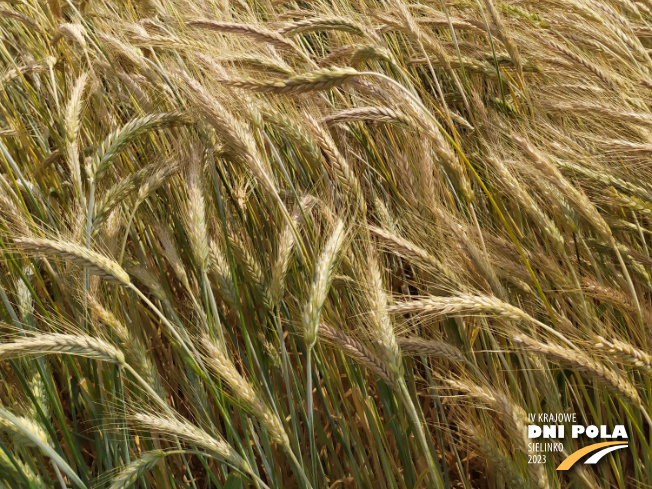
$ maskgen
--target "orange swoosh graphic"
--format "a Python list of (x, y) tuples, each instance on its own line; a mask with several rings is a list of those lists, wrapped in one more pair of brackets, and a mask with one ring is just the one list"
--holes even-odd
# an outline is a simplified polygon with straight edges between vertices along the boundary
[(556, 469), (558, 471), (562, 471), (570, 469), (578, 460), (584, 456), (601, 448), (616, 445), (626, 445), (628, 442), (618, 441), (613, 442), (606, 442), (590, 445), (579, 450), (568, 456)]

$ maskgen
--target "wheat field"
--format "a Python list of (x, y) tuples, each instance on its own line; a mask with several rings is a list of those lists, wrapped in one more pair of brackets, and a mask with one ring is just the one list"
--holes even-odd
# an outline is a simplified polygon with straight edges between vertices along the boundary
[[(0, 488), (177, 489), (636, 488), (652, 485), (652, 354), (652, 259), (647, 242), (652, 239), (652, 0), (115, 0), (1, 0), (0, 17)], [(543, 463), (531, 463), (528, 414), (572, 413), (582, 425), (625, 426), (629, 445), (594, 464), (557, 472), (561, 460), (595, 440), (565, 437)]]

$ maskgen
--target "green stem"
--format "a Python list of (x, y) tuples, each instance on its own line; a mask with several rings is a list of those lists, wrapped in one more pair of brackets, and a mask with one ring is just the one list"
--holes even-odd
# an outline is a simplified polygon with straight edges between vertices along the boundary
[(295, 466), (297, 470), (307, 489), (312, 489), (313, 487), (304, 470), (302, 465), (297, 458), (294, 452), (287, 446), (285, 451)]
[[(94, 177), (91, 176), (89, 180), (89, 196), (86, 220), (86, 248), (91, 249), (91, 240), (93, 217), (94, 212), (95, 190), (96, 187)], [(87, 305), (88, 299), (88, 295), (90, 288), (90, 271), (86, 268), (84, 272), (84, 291), (83, 298), (84, 314), (87, 318), (88, 323), (90, 326), (90, 318), (88, 315), (88, 309)]]
[(313, 482), (317, 480), (316, 455), (316, 449), (314, 435), (314, 419), (312, 385), (312, 346), (309, 346), (307, 351), (306, 362), (306, 390), (308, 429), (308, 433), (310, 444), (311, 465)]
[(439, 472), (436, 466), (429, 446), (426, 437), (422, 424), (417, 412), (416, 407), (413, 402), (404, 379), (402, 376), (398, 382), (399, 386), (399, 396), (406, 407), (417, 435), (420, 444), (427, 460), (429, 470), (433, 480), (437, 487), (443, 489), (444, 485)]

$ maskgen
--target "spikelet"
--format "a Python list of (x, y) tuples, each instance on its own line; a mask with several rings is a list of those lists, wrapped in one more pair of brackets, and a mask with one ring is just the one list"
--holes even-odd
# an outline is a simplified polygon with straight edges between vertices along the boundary
[(346, 232), (343, 219), (337, 222), (329, 239), (323, 249), (316, 263), (308, 300), (304, 308), (303, 316), (304, 336), (305, 341), (308, 348), (312, 348), (317, 340), (321, 311), (325, 301), (331, 284), (333, 271), (337, 258), (346, 236)]
[(611, 187), (610, 189), (612, 196), (616, 199), (618, 203), (624, 207), (626, 207), (646, 216), (652, 216), (652, 204), (645, 200), (639, 198), (633, 195), (628, 195), (618, 192), (615, 188)]
[(18, 238), (13, 241), (19, 247), (27, 252), (49, 256), (56, 256), (75, 263), (83, 267), (87, 267), (90, 272), (101, 277), (110, 282), (125, 286), (130, 286), (130, 279), (128, 274), (114, 261), (107, 257), (71, 242), (38, 238)]
[(272, 31), (260, 26), (255, 26), (250, 24), (214, 21), (206, 19), (197, 19), (186, 22), (188, 25), (218, 32), (244, 35), (273, 45), (278, 48), (287, 50), (293, 52), (300, 52), (296, 46), (282, 35), (276, 32)]
[(18, 66), (18, 67), (9, 69), (3, 72), (0, 76), (0, 88), (6, 84), (10, 81), (20, 76), (24, 76), (25, 74), (36, 73), (40, 73), (45, 71), (49, 68), (46, 63), (33, 63), (33, 64)]
[(387, 230), (374, 226), (368, 226), (371, 233), (377, 237), (389, 247), (390, 251), (423, 267), (432, 268), (440, 271), (448, 278), (455, 282), (454, 275), (447, 265), (422, 248), (410, 241)]
[(480, 34), (485, 34), (486, 30), (478, 27), (472, 23), (461, 18), (448, 15), (438, 11), (429, 10), (429, 16), (416, 18), (415, 21), (420, 25), (437, 28), (438, 27), (442, 27), (447, 28), (452, 27), (456, 30), (465, 31), (463, 30), (474, 32)]
[(171, 48), (192, 50), (196, 50), (205, 52), (210, 50), (210, 45), (206, 43), (200, 42), (190, 39), (181, 38), (176, 36), (164, 36), (145, 33), (141, 33), (130, 36), (130, 40), (135, 46), (142, 47)]
[(237, 55), (227, 55), (213, 58), (213, 61), (220, 64), (226, 64), (252, 68), (258, 71), (263, 70), (275, 72), (287, 76), (291, 75), (294, 71), (288, 65), (281, 60), (265, 57), (249, 54), (239, 54)]
[(136, 206), (145, 200), (159, 188), (166, 183), (166, 181), (177, 173), (181, 167), (180, 162), (175, 160), (164, 160), (156, 164), (149, 176), (143, 183), (138, 190), (136, 202)]
[(35, 20), (28, 16), (22, 13), (16, 11), (3, 8), (0, 8), (0, 17), (9, 18), (20, 22), (32, 28), (38, 28), (39, 24)]
[(553, 242), (556, 248), (559, 250), (564, 250), (564, 239), (557, 226), (553, 220), (542, 210), (533, 197), (499, 158), (488, 158), (499, 174), (500, 182), (519, 203), (537, 224)]
[(188, 194), (184, 214), (186, 230), (194, 257), (201, 270), (207, 270), (209, 266), (209, 245), (204, 194), (202, 187), (202, 176), (203, 162), (198, 155), (194, 155), (190, 162), (186, 188)]
[(612, 237), (612, 232), (593, 204), (582, 190), (575, 187), (566, 179), (556, 167), (545, 158), (525, 139), (517, 136), (513, 136), (514, 140), (529, 157), (536, 163), (538, 168), (573, 202), (576, 207), (604, 238), (609, 239)]
[[(521, 451), (528, 453), (528, 445), (531, 441), (527, 436), (527, 425), (529, 424), (526, 412), (517, 404), (512, 401), (508, 396), (497, 390), (484, 386), (477, 385), (470, 382), (465, 382), (453, 379), (446, 379), (445, 381), (451, 388), (461, 390), (475, 400), (488, 406), (498, 412), (509, 434), (510, 438), (519, 445)], [(528, 464), (528, 471), (531, 479), (539, 489), (549, 489), (548, 478), (544, 466), (537, 464)]]
[(160, 243), (164, 255), (172, 267), (177, 277), (183, 284), (186, 289), (190, 289), (189, 279), (172, 234), (170, 229), (159, 223), (153, 224), (154, 233)]
[[(582, 289), (585, 295), (613, 305), (622, 311), (634, 316), (638, 313), (637, 306), (630, 296), (614, 288), (606, 286), (597, 281), (585, 278), (581, 280)], [(652, 311), (649, 307), (642, 305), (641, 310), (643, 318), (647, 323), (652, 324)]]
[(373, 372), (386, 383), (390, 386), (393, 386), (392, 375), (388, 370), (385, 363), (372, 352), (362, 343), (356, 339), (349, 336), (327, 324), (321, 324), (319, 331), (319, 336), (337, 346), (342, 352)]
[(388, 107), (361, 107), (357, 108), (347, 109), (326, 117), (321, 121), (327, 125), (350, 122), (366, 121), (375, 122), (388, 122), (403, 123), (409, 125), (410, 121), (406, 116), (395, 110)]
[(446, 297), (431, 297), (396, 303), (389, 308), (390, 312), (396, 314), (407, 314), (411, 313), (419, 314), (459, 316), (470, 315), (494, 315), (514, 320), (523, 320), (532, 322), (533, 318), (520, 309), (491, 296), (463, 294), (458, 296)]
[[(394, 62), (391, 52), (381, 47), (372, 45), (363, 45), (353, 49), (349, 60), (349, 64), (354, 67), (361, 65), (367, 61), (378, 60), (393, 64)], [(326, 58), (321, 62), (327, 63)], [(334, 57), (335, 52), (332, 53)]]
[(125, 363), (124, 355), (119, 349), (105, 341), (100, 339), (81, 334), (58, 334), (54, 333), (48, 334), (43, 333), (20, 338), (12, 342), (0, 344), (0, 359), (5, 359), (52, 354), (67, 354), (94, 359), (110, 363), (121, 364)]
[(16, 204), (18, 197), (15, 192), (11, 188), (3, 176), (0, 175), (0, 222), (3, 222), (7, 228), (16, 230), (16, 232), (23, 235), (27, 235), (31, 234), (28, 224), (21, 211)]
[(489, 17), (493, 28), (509, 53), (512, 60), (517, 69), (519, 75), (522, 80), (523, 73), (521, 57), (517, 46), (508, 32), (502, 20), (493, 3), (493, 0), (483, 0), (489, 14)]
[(301, 218), (301, 212), (306, 212), (312, 207), (313, 203), (310, 199), (305, 198), (301, 200), (300, 205), (293, 214), (291, 222), (286, 222), (278, 238), (276, 256), (271, 268), (271, 276), (269, 288), (272, 305), (277, 306), (281, 301), (285, 288), (285, 280), (296, 238), (295, 233)]
[(217, 287), (221, 295), (231, 307), (236, 307), (239, 301), (233, 281), (230, 267), (226, 258), (215, 241), (211, 241), (210, 246), (210, 251), (211, 261), (210, 259), (211, 268), (217, 283)]
[(110, 311), (105, 308), (94, 296), (88, 296), (88, 305), (99, 321), (106, 325), (115, 336), (124, 350), (127, 357), (131, 365), (140, 373), (144, 374), (145, 378), (155, 389), (158, 393), (162, 391), (159, 378), (154, 364), (141, 340), (121, 321)]
[(162, 450), (153, 450), (141, 454), (139, 458), (126, 465), (116, 476), (109, 487), (109, 489), (126, 489), (132, 487), (143, 474), (152, 468), (161, 460), (165, 457), (166, 452)]
[(403, 374), (402, 355), (395, 335), (394, 326), (388, 310), (389, 298), (386, 292), (380, 266), (374, 251), (369, 246), (365, 264), (359, 263), (361, 275), (367, 280), (365, 290), (370, 309), (369, 314), (371, 318), (371, 328), (383, 355), (383, 359), (388, 363), (388, 369), (392, 374), (394, 378), (400, 378)]
[(34, 439), (29, 436), (25, 436), (25, 431), (26, 431), (33, 435), (36, 439), (45, 444), (49, 443), (48, 435), (39, 424), (33, 419), (25, 417), (17, 417), (17, 419), (19, 426), (11, 420), (2, 416), (1, 407), (0, 410), (0, 430), (9, 433), (22, 443), (31, 446), (35, 445)]
[(143, 59), (139, 50), (130, 44), (126, 43), (114, 36), (104, 32), (97, 32), (96, 30), (95, 34), (102, 42), (103, 51), (114, 64), (119, 64), (131, 70), (136, 69), (142, 73), (146, 73), (151, 76), (151, 69)]
[(242, 266), (247, 276), (253, 283), (263, 299), (263, 305), (269, 309), (273, 307), (273, 301), (267, 279), (257, 259), (249, 250), (246, 244), (236, 238), (232, 238), (233, 251), (239, 262)]
[(133, 193), (152, 172), (157, 165), (148, 165), (129, 175), (107, 190), (102, 197), (95, 203), (95, 213), (93, 217), (93, 229), (96, 233), (108, 218), (114, 209), (122, 203)]
[(70, 99), (65, 109), (64, 118), (64, 124), (66, 140), (66, 156), (71, 172), (72, 180), (79, 199), (82, 195), (82, 185), (80, 164), (79, 157), (78, 139), (83, 98), (83, 94), (87, 83), (88, 76), (84, 72), (77, 80), (71, 94)]
[(240, 374), (233, 363), (225, 353), (222, 348), (216, 345), (210, 338), (204, 337), (202, 343), (203, 346), (206, 351), (205, 360), (209, 367), (227, 383), (231, 388), (235, 397), (243, 403), (250, 412), (256, 416), (275, 442), (286, 447), (290, 446), (289, 439), (281, 422), (277, 415), (263, 402), (251, 383)]
[(344, 188), (349, 198), (351, 198), (355, 204), (356, 210), (363, 214), (367, 212), (367, 207), (359, 180), (351, 168), (347, 161), (342, 155), (329, 133), (311, 116), (306, 114), (306, 120), (311, 130), (327, 160), (332, 166), (338, 184)]
[(186, 116), (179, 112), (169, 112), (171, 113), (154, 114), (133, 119), (119, 129), (114, 131), (106, 137), (93, 156), (91, 164), (91, 173), (95, 179), (99, 179), (108, 168), (110, 162), (115, 157), (132, 141), (137, 137), (152, 130), (182, 124), (186, 124), (190, 122)]
[(646, 409), (636, 389), (626, 378), (615, 371), (592, 359), (584, 353), (578, 351), (566, 349), (551, 343), (545, 344), (522, 335), (517, 335), (510, 339), (525, 348), (545, 356), (564, 365), (571, 367), (574, 371), (584, 373), (606, 387), (610, 391), (627, 399), (638, 408), (642, 410)]
[(652, 356), (645, 352), (629, 344), (616, 339), (608, 340), (598, 335), (597, 341), (593, 346), (599, 350), (603, 350), (607, 353), (613, 356), (613, 360), (645, 370), (648, 374), (652, 374)]
[(206, 90), (198, 81), (190, 77), (184, 72), (178, 72), (179, 77), (185, 82), (188, 93), (195, 101), (200, 111), (204, 116), (209, 124), (213, 126), (220, 136), (229, 146), (233, 153), (239, 161), (244, 161), (250, 170), (263, 185), (270, 194), (277, 197), (278, 191), (276, 184), (268, 168), (264, 165), (262, 157), (257, 149), (256, 142), (246, 124), (234, 116), (223, 103)]
[(303, 19), (292, 23), (278, 30), (278, 33), (285, 36), (289, 36), (325, 30), (332, 30), (345, 32), (365, 36), (365, 28), (350, 20), (342, 17), (318, 17), (314, 18)]
[(461, 363), (467, 363), (467, 359), (459, 349), (445, 342), (436, 340), (430, 340), (418, 337), (398, 337), (397, 342), (403, 354), (415, 356), (431, 356)]
[(561, 53), (573, 61), (579, 64), (587, 70), (592, 73), (610, 87), (616, 86), (617, 82), (613, 76), (607, 74), (606, 72), (596, 65), (590, 62), (583, 57), (567, 48), (551, 40), (547, 39), (542, 42), (553, 49)]
[(24, 477), (26, 477), (31, 487), (38, 489), (48, 489), (44, 480), (38, 474), (34, 472), (29, 465), (16, 458), (11, 460), (4, 451), (0, 451), (0, 469), (7, 480), (10, 477), (17, 479)]
[(496, 473), (502, 477), (507, 487), (514, 488), (530, 489), (530, 485), (519, 472), (513, 461), (499, 450), (496, 444), (480, 433), (480, 431), (470, 425), (464, 428), (469, 434), (486, 460), (490, 463)]
[(143, 428), (155, 432), (172, 435), (197, 446), (240, 469), (249, 472), (250, 470), (249, 464), (236, 452), (234, 448), (219, 435), (214, 436), (207, 433), (203, 430), (187, 421), (180, 419), (176, 419), (170, 416), (158, 416), (145, 413), (137, 413), (129, 417), (133, 422)]
[(47, 375), (51, 370), (47, 364), (42, 364), (43, 374), (41, 376), (41, 372), (35, 369), (27, 381), (29, 389), (33, 396), (33, 400), (29, 408), (30, 417), (37, 418), (39, 415), (39, 408), (47, 420), (50, 418), (51, 408), (48, 398), (46, 383)]
[(317, 91), (328, 90), (332, 88), (340, 86), (359, 73), (354, 68), (331, 68), (329, 69), (319, 70), (293, 76), (289, 78), (262, 82), (254, 79), (224, 79), (216, 80), (220, 83), (237, 88), (249, 90), (263, 93), (286, 94), (296, 94)]
[(31, 323), (34, 311), (34, 301), (30, 289), (27, 284), (31, 285), (33, 274), (32, 268), (26, 265), (23, 269), (24, 278), (20, 278), (16, 280), (15, 287), (18, 303), (19, 319), (25, 323)]

